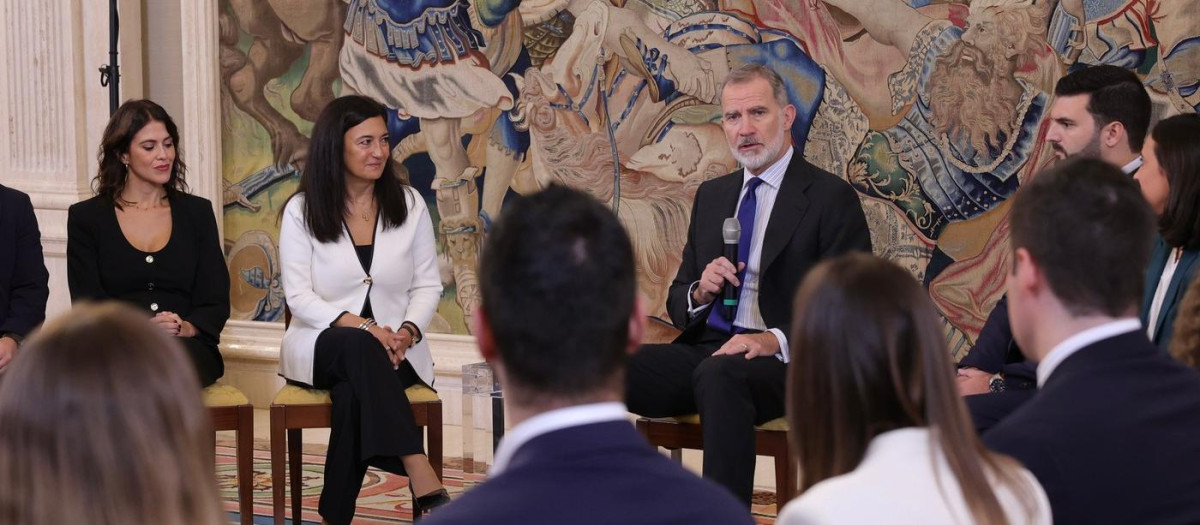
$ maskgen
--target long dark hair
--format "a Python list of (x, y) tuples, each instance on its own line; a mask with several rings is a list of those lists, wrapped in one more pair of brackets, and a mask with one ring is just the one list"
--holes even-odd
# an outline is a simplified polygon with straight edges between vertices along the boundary
[[(314, 125), (305, 166), (296, 195), (304, 194), (304, 218), (306, 225), (316, 240), (323, 243), (336, 241), (343, 234), (343, 218), (347, 207), (345, 182), (344, 135), (350, 129), (371, 118), (380, 117), (386, 121), (386, 108), (369, 97), (351, 95), (337, 98), (328, 104), (318, 117)], [(373, 191), (385, 228), (399, 227), (407, 219), (406, 184), (394, 174), (391, 159), (384, 161), (382, 176), (374, 185)]]
[(1162, 120), (1154, 128), (1151, 134), (1156, 146), (1154, 152), (1168, 180), (1168, 199), (1159, 223), (1159, 229), (1164, 239), (1170, 246), (1193, 250), (1200, 249), (1200, 114), (1186, 113)]
[(991, 473), (1025, 502), (1028, 515), (1033, 517), (1033, 490), (1023, 478), (1015, 460), (986, 451), (977, 436), (954, 384), (954, 372), (935, 309), (924, 288), (907, 272), (893, 263), (866, 254), (849, 254), (824, 262), (813, 269), (803, 282), (796, 297), (790, 342), (792, 355), (788, 373), (787, 413), (791, 429), (790, 444), (799, 460), (802, 475), (801, 494), (821, 481), (853, 471), (861, 462), (872, 439), (883, 432), (908, 427), (929, 427), (941, 448), (975, 522), (983, 524), (1002, 524), (1008, 522), (988, 480)]
[(158, 104), (148, 99), (128, 100), (119, 107), (110, 119), (104, 131), (97, 156), (99, 165), (98, 173), (93, 179), (93, 189), (97, 195), (111, 199), (117, 206), (122, 207), (119, 196), (125, 185), (128, 169), (121, 159), (121, 155), (129, 153), (133, 137), (144, 127), (154, 121), (162, 122), (174, 144), (175, 156), (170, 178), (164, 186), (168, 198), (173, 198), (179, 193), (186, 193), (188, 188), (185, 178), (186, 166), (182, 158), (178, 128), (168, 113)]

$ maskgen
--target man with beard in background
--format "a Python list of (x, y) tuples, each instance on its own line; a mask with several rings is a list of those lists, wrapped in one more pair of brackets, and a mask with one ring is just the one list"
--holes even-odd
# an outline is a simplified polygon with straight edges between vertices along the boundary
[[(1058, 159), (1078, 157), (1103, 160), (1132, 176), (1142, 164), (1140, 153), (1148, 128), (1151, 115), (1151, 101), (1143, 85), (1133, 72), (1116, 66), (1102, 65), (1078, 70), (1060, 79), (1055, 88), (1055, 99), (1051, 107), (1046, 138)], [(1014, 340), (1009, 319), (1007, 297), (1003, 297), (994, 307), (972, 349), (959, 363), (958, 387), (965, 400), (977, 430), (981, 434), (1000, 422), (1032, 397), (1036, 391), (1036, 364), (1025, 359)]]

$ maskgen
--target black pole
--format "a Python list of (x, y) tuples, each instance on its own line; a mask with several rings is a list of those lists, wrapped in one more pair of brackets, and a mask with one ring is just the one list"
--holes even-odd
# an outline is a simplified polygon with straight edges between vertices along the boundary
[(119, 34), (119, 24), (117, 4), (118, 0), (110, 0), (110, 15), (109, 64), (103, 65), (99, 68), (101, 75), (100, 82), (102, 86), (107, 86), (109, 90), (110, 115), (114, 113), (120, 105), (118, 56)]

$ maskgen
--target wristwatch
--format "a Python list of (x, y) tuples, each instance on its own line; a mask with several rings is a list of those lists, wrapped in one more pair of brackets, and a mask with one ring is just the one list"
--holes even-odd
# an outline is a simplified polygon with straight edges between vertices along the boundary
[(989, 383), (989, 390), (992, 392), (1004, 392), (1006, 389), (1006, 384), (1002, 373), (997, 373), (990, 378)]

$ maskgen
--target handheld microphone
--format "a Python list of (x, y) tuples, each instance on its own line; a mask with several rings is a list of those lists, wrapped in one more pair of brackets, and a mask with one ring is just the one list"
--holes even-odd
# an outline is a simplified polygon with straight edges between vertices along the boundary
[[(722, 232), (724, 244), (724, 257), (730, 261), (736, 270), (738, 263), (738, 244), (741, 233), (740, 223), (736, 217), (725, 218), (723, 225)], [(730, 281), (725, 281), (722, 292), (722, 303), (728, 318), (732, 322), (738, 305), (739, 287), (733, 285)]]

